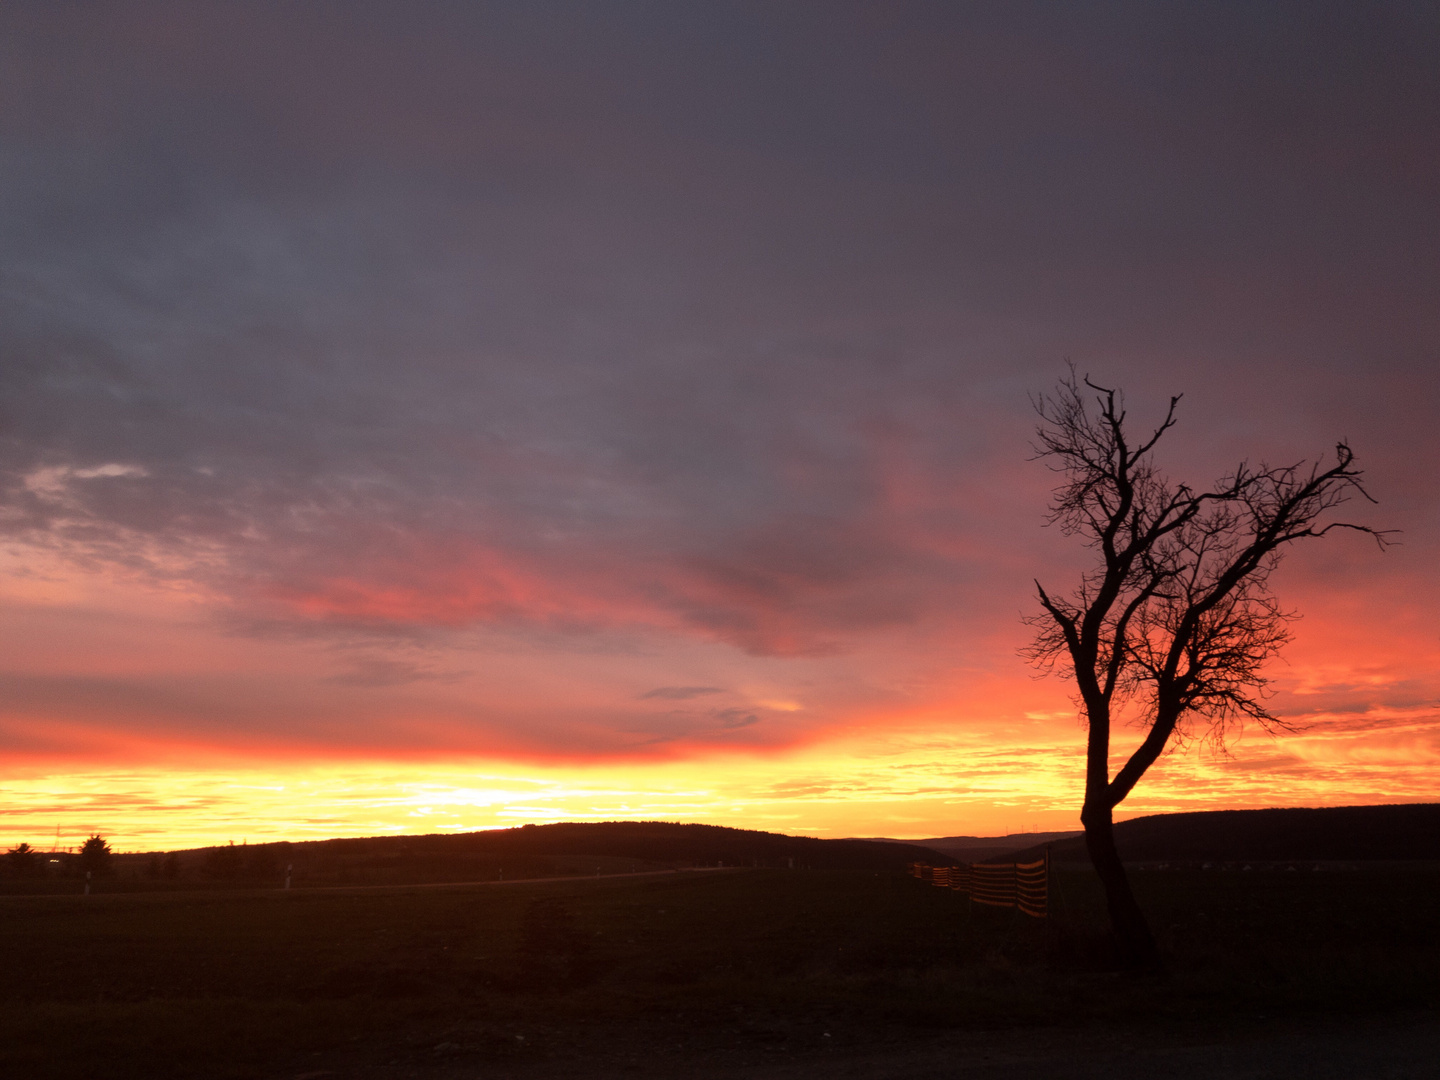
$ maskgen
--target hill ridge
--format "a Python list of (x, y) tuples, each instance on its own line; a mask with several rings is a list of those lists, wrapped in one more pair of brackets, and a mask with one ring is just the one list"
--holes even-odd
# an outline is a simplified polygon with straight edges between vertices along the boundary
[[(897, 868), (910, 860), (949, 861), (943, 853), (910, 842), (800, 836), (720, 825), (634, 820), (598, 822), (557, 822), (455, 833), (414, 834), (349, 837), (249, 845), (251, 849), (282, 846), (297, 854), (323, 852), (344, 855), (428, 854), (558, 856), (607, 856), (654, 862), (721, 862), (737, 864), (763, 860), (784, 863), (792, 859), (819, 868)], [(180, 850), (180, 856), (197, 856), (212, 850), (213, 846)]]
[[(1122, 859), (1135, 862), (1161, 860), (1192, 861), (1286, 861), (1391, 861), (1440, 859), (1440, 803), (1397, 803), (1339, 807), (1283, 808), (1197, 811), (1142, 816), (1115, 823), (1115, 838)], [(1049, 844), (1052, 859), (1059, 861), (1088, 861), (1083, 835)], [(1048, 845), (1039, 844), (1009, 852), (1005, 858), (1021, 859), (1038, 856)]]

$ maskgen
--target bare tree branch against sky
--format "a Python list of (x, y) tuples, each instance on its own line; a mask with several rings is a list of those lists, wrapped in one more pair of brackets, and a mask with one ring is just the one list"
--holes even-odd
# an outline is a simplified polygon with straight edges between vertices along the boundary
[[(1051, 592), (1036, 582), (1041, 612), (1026, 619), (1036, 634), (1026, 654), (1045, 669), (1061, 668), (1073, 685), (1086, 729), (1085, 795), (1081, 815), (1089, 856), (1104, 887), (1113, 929), (1127, 965), (1145, 968), (1159, 963), (1159, 949), (1132, 891), (1114, 839), (1113, 813), (1166, 750), (1179, 748), (1196, 732), (1222, 753), (1248, 722), (1272, 733), (1293, 727), (1266, 708), (1267, 668), (1289, 636), (1286, 624), (1295, 617), (1280, 607), (1269, 579), (1293, 544), (1339, 532), (1359, 532), (1386, 547), (1390, 534), (1340, 516), (1339, 507), (1357, 498), (1371, 502), (1352, 450), (1344, 441), (1335, 446), (1334, 461), (1273, 466), (1243, 460), (1208, 488), (1171, 480), (1154, 466), (1156, 448), (1176, 423), (1180, 396), (1172, 397), (1162, 421), (1148, 431), (1131, 422), (1122, 392), (1076, 376), (1073, 368), (1054, 393), (1035, 399), (1040, 418), (1036, 456), (1061, 477), (1050, 506), (1050, 523), (1091, 550), (1093, 563), (1070, 593)], [(1145, 733), (1112, 777), (1113, 729), (1127, 714)]]
[[(1346, 438), (1364, 449), (1368, 481), (1406, 543), (1379, 561), (1330, 544), (1287, 562), (1287, 601), (1306, 613), (1272, 679), (1275, 717), (1309, 725), (1306, 739), (1243, 742), (1229, 763), (1195, 755), (1159, 764), (1136, 811), (1267, 802), (1281, 773), (1300, 803), (1434, 798), (1440, 743), (1435, 531), (1440, 267), (1440, 23), (1431, 4), (509, 3), (21, 3), (0, 9), (0, 766), (12, 808), (0, 844), (68, 826), (130, 846), (200, 799), (186, 826), (223, 841), (239, 821), (280, 832), (474, 826), (549, 816), (672, 816), (811, 831), (919, 836), (1073, 824), (1074, 717), (1060, 686), (1034, 681), (1017, 654), (1032, 579), (1082, 567), (1060, 538), (1035, 527), (1046, 479), (1025, 463), (1030, 394), (1052, 385), (1066, 358), (1128, 390), (1139, 412), (1184, 386), (1187, 408), (1224, 421), (1177, 432), (1164, 454), (1198, 476)], [(296, 784), (313, 784), (314, 824), (278, 808)]]

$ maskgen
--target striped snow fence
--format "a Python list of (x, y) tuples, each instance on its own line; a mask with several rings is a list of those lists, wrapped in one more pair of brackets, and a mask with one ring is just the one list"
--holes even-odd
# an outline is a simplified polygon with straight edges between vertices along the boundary
[(993, 906), (1018, 908), (1023, 913), (1039, 918), (1046, 918), (1048, 904), (1049, 855), (1048, 851), (1040, 860), (1022, 863), (978, 863), (955, 866), (932, 866), (921, 863), (909, 864), (911, 875), (940, 887), (966, 893), (972, 902)]

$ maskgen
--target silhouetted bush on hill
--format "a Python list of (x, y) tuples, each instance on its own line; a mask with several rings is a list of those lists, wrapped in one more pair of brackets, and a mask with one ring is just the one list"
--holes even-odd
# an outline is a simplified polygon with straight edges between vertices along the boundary
[[(1289, 861), (1384, 861), (1440, 859), (1440, 804), (1402, 804), (1371, 806), (1215, 811), (1145, 816), (1116, 824), (1116, 843), (1122, 858), (1128, 861)], [(1051, 858), (1060, 861), (1083, 861), (1087, 859), (1083, 836), (1051, 844)], [(1023, 858), (1044, 851), (1044, 845), (1011, 854), (1008, 858)]]

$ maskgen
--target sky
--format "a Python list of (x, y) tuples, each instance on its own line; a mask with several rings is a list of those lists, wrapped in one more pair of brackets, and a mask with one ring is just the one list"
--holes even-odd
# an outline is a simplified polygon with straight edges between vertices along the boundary
[(1345, 507), (1358, 521), (1400, 533), (1389, 551), (1351, 533), (1292, 550), (1273, 581), (1283, 605), (1303, 616), (1272, 674), (1272, 710), (1302, 730), (1163, 758), (1119, 816), (1175, 810), (1440, 800), (1440, 75), (1440, 17), (1433, 4), (806, 2), (40, 2), (0, 7), (0, 844), (72, 845), (100, 830), (121, 850), (608, 819), (693, 820), (824, 836), (934, 836), (1077, 828), (1083, 731), (1063, 680), (1040, 677), (1021, 656), (1036, 589), (1073, 586), (1089, 553), (1044, 522), (1054, 476), (1033, 459), (1034, 399), (1075, 368), (1124, 391), (1136, 425), (1156, 422), (1171, 394), (1185, 395), (1158, 457), (1171, 476), (1200, 484), (1245, 461), (1315, 461), (1348, 439), (1376, 503)]

